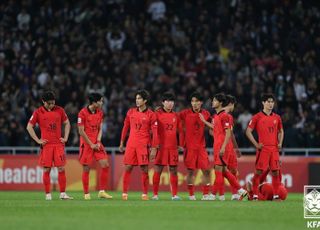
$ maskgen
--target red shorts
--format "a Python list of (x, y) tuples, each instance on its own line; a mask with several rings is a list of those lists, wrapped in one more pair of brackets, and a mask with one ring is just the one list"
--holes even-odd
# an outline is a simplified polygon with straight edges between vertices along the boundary
[(230, 153), (227, 164), (227, 166), (229, 170), (233, 170), (231, 169), (236, 170), (238, 167), (238, 162), (236, 154), (234, 150)]
[(83, 144), (80, 147), (80, 151), (79, 160), (82, 165), (89, 165), (92, 163), (93, 159), (93, 158), (97, 161), (104, 159), (108, 159), (108, 156), (103, 145), (101, 144), (99, 145), (101, 145), (99, 150), (95, 151), (89, 146), (91, 145)]
[(164, 166), (168, 165), (173, 166), (177, 166), (178, 162), (178, 153), (177, 149), (173, 149), (161, 148), (157, 151), (157, 153), (154, 164), (157, 165), (164, 165)]
[(184, 162), (185, 166), (189, 169), (205, 169), (203, 170), (209, 169), (209, 159), (208, 154), (205, 148), (201, 148), (203, 149), (186, 149), (184, 153)]
[(271, 147), (263, 147), (262, 149), (257, 151), (256, 154), (256, 160), (255, 164), (256, 170), (260, 170), (264, 171), (270, 168), (271, 171), (278, 170), (280, 169), (279, 152), (277, 148)]
[(65, 153), (64, 146), (63, 144), (57, 144), (55, 145), (51, 144), (47, 144), (43, 146), (41, 146), (40, 154), (39, 163), (42, 167), (60, 167), (65, 165), (66, 163), (66, 157)]
[(125, 165), (148, 165), (149, 163), (149, 150), (147, 146), (137, 147), (128, 147), (127, 145), (124, 156), (124, 160), (123, 160)]

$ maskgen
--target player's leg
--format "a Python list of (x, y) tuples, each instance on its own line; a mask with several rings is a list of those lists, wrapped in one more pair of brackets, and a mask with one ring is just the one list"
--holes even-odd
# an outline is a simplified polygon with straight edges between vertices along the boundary
[(127, 200), (128, 198), (128, 192), (130, 181), (131, 173), (134, 166), (132, 165), (125, 165), (125, 170), (123, 178), (123, 189), (122, 198), (123, 200)]
[(260, 183), (261, 177), (261, 176), (265, 170), (267, 170), (269, 166), (269, 162), (270, 154), (268, 150), (261, 149), (263, 150), (257, 150), (256, 156), (255, 169), (256, 167), (255, 173), (252, 179), (252, 184), (253, 200), (258, 200), (258, 187)]
[[(214, 197), (218, 192), (220, 196), (220, 200), (225, 200), (224, 195), (224, 186), (223, 169), (223, 165), (216, 164), (214, 170), (215, 168), (215, 179), (213, 187), (213, 193)], [(215, 200), (215, 197), (214, 198)]]
[[(232, 195), (231, 200), (237, 200), (239, 199), (237, 189), (236, 189), (232, 186), (230, 186)], [(239, 174), (237, 168), (231, 167), (228, 168), (228, 169), (231, 174), (236, 178), (236, 179), (238, 183), (238, 176)]]
[(149, 176), (148, 175), (148, 165), (140, 165), (140, 166), (142, 173), (142, 179), (141, 177), (142, 181), (143, 191), (141, 199), (144, 200), (149, 200), (148, 195)]
[(99, 164), (101, 169), (100, 171), (99, 180), (99, 189), (98, 198), (111, 199), (112, 199), (112, 196), (105, 192), (105, 191), (107, 187), (108, 179), (109, 165), (108, 156), (103, 145), (101, 143), (100, 150), (98, 151), (94, 151), (94, 157)]
[(184, 156), (184, 163), (187, 169), (187, 178), (186, 176), (187, 187), (189, 194), (189, 200), (196, 200), (196, 198), (194, 194), (194, 171), (196, 168), (196, 155), (195, 151), (187, 149), (185, 149)]
[(64, 145), (56, 145), (54, 148), (54, 163), (55, 165), (58, 169), (58, 180), (60, 192), (60, 199), (64, 200), (68, 200), (73, 199), (73, 198), (67, 195), (66, 192), (66, 178), (65, 171), (66, 157), (64, 147)]
[(169, 166), (170, 176), (170, 181), (172, 196), (172, 200), (181, 200), (181, 198), (177, 195), (178, 191), (178, 178), (177, 169), (177, 165), (171, 165)]
[(281, 176), (279, 172), (280, 168), (280, 164), (279, 153), (278, 151), (274, 151), (271, 153), (270, 162), (270, 166), (272, 177), (272, 183), (274, 194), (273, 200), (280, 200), (279, 195), (279, 188), (281, 184)]
[(211, 179), (210, 176), (211, 173), (209, 167), (209, 161), (208, 154), (206, 150), (207, 149), (200, 149), (197, 155), (197, 163), (196, 167), (202, 170), (203, 178), (202, 184), (202, 188), (203, 196), (201, 200), (211, 200), (212, 197), (209, 196), (210, 182)]
[(188, 168), (187, 171), (187, 178), (186, 178), (188, 193), (189, 191), (189, 200), (196, 200), (196, 198), (194, 192), (194, 169)]
[(51, 184), (50, 179), (50, 174), (51, 168), (49, 167), (43, 167), (43, 182), (45, 189), (46, 196), (46, 200), (52, 200), (51, 190), (50, 188)]
[(89, 180), (90, 166), (88, 166), (92, 163), (93, 157), (93, 151), (89, 145), (83, 144), (82, 144), (80, 148), (79, 161), (82, 166), (82, 183), (84, 194), (84, 199), (86, 200), (90, 200), (91, 198), (89, 191)]
[(90, 200), (91, 198), (89, 191), (89, 177), (90, 169), (89, 165), (83, 165), (82, 180), (83, 189), (84, 193), (84, 199), (86, 200)]
[(137, 157), (136, 148), (135, 148), (128, 146), (127, 145), (124, 156), (125, 171), (123, 177), (123, 191), (122, 198), (123, 200), (127, 200), (128, 198), (128, 190), (130, 182), (131, 173), (134, 166), (137, 165), (138, 165), (138, 161)]
[(154, 165), (154, 169), (153, 182), (153, 195), (152, 200), (157, 200), (159, 199), (158, 194), (160, 181), (160, 177), (164, 166), (162, 165)]
[(47, 145), (43, 146), (41, 146), (39, 161), (39, 166), (40, 164), (43, 168), (43, 177), (42, 177), (46, 195), (46, 200), (52, 200), (51, 189), (50, 173), (52, 165), (52, 161), (54, 152), (52, 147)]
[(102, 159), (98, 160), (99, 164), (101, 168), (99, 178), (99, 190), (98, 197), (101, 198), (108, 199), (112, 199), (113, 197), (109, 194), (105, 192), (105, 191), (107, 187), (108, 179), (109, 163), (107, 157), (107, 155), (104, 155), (106, 156)]

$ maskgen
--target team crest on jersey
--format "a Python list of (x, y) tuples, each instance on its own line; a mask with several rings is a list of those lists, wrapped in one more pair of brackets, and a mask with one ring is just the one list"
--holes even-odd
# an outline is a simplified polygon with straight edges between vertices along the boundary
[(275, 124), (278, 122), (275, 120), (272, 122)]
[(173, 118), (173, 122), (177, 121), (176, 120), (176, 118)]

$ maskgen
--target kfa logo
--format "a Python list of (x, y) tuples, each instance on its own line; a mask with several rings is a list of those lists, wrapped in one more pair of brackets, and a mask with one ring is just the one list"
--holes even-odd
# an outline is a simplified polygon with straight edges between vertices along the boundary
[(307, 185), (305, 186), (304, 187), (304, 218), (308, 219), (312, 219), (319, 218), (320, 220), (320, 185), (314, 186)]

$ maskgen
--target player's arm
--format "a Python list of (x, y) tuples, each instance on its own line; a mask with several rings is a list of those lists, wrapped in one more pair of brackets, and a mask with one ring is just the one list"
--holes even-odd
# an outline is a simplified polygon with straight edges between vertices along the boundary
[(278, 133), (278, 148), (281, 149), (283, 144), (284, 136), (284, 132), (283, 128), (281, 128)]
[(233, 131), (231, 129), (231, 138), (233, 145), (234, 148), (238, 158), (240, 158), (242, 155), (239, 149), (239, 146), (238, 145)]
[(184, 125), (180, 117), (178, 116), (177, 115), (177, 120), (178, 122), (177, 127), (178, 139), (179, 137), (178, 144), (179, 142), (178, 146), (178, 150), (182, 152), (183, 150), (184, 152), (185, 140), (185, 135), (183, 129), (184, 131)]
[(94, 150), (98, 150), (99, 146), (96, 144), (92, 143), (92, 142), (89, 138), (85, 131), (84, 126), (80, 125), (79, 124), (78, 129), (79, 135), (83, 138), (86, 143)]
[(246, 131), (246, 135), (249, 140), (255, 147), (255, 148), (260, 149), (262, 148), (262, 144), (258, 143), (255, 139), (252, 133), (253, 131), (253, 129), (249, 127), (248, 127)]
[(202, 122), (211, 129), (213, 129), (213, 127), (212, 123), (208, 122), (204, 117), (203, 114), (199, 113), (199, 117)]
[(152, 137), (152, 141), (150, 155), (150, 160), (153, 161), (156, 155), (157, 150), (159, 146), (158, 128), (158, 124), (156, 114), (152, 114), (151, 117), (151, 125)]
[(124, 151), (124, 143), (130, 126), (130, 119), (128, 113), (129, 115), (129, 110), (124, 121), (124, 125), (121, 133), (121, 138), (120, 142), (119, 151), (122, 152)]
[(226, 146), (228, 143), (230, 139), (231, 135), (231, 130), (232, 129), (229, 128), (225, 129), (226, 134), (225, 135), (224, 141), (220, 149), (219, 155), (222, 156), (224, 155), (225, 150)]
[(66, 143), (68, 141), (68, 137), (69, 137), (71, 127), (69, 119), (67, 119), (63, 122), (64, 128), (64, 135), (63, 139), (61, 136), (60, 140), (62, 143)]
[(38, 137), (34, 130), (34, 125), (29, 122), (30, 123), (28, 123), (26, 128), (29, 134), (34, 141), (40, 145), (45, 145), (47, 142), (47, 140), (42, 139), (38, 138)]

